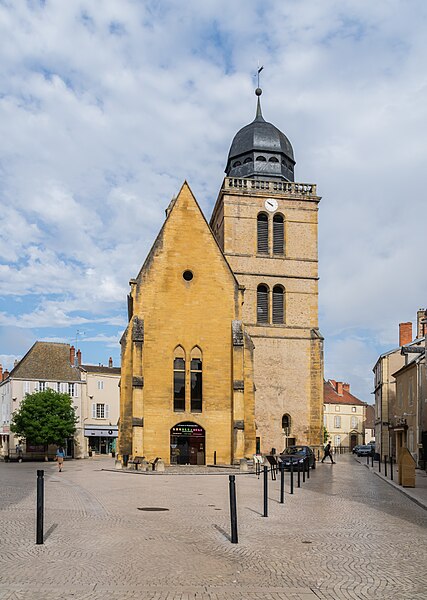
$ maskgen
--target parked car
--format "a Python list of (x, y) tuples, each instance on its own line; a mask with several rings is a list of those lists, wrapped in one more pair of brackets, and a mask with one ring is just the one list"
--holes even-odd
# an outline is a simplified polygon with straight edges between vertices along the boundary
[(304, 461), (314, 470), (316, 466), (316, 461), (314, 453), (312, 449), (308, 446), (290, 446), (281, 453), (279, 459), (283, 462), (285, 470), (290, 470), (292, 463), (295, 470), (302, 470), (303, 468)]
[(354, 447), (352, 451), (353, 454), (357, 454), (358, 449), (361, 448), (362, 444), (361, 446), (360, 444), (355, 446)]
[(356, 453), (357, 457), (364, 456), (370, 456), (374, 454), (375, 449), (370, 445), (360, 445)]

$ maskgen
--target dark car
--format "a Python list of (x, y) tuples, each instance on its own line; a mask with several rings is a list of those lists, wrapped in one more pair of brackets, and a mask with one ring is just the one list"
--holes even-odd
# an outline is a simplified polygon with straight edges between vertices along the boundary
[(302, 470), (303, 468), (304, 462), (310, 466), (314, 470), (316, 466), (316, 461), (314, 453), (312, 449), (308, 446), (288, 446), (280, 455), (280, 461), (283, 462), (285, 470), (290, 470), (292, 463), (294, 470)]
[(352, 448), (352, 453), (355, 454), (357, 454), (358, 449), (362, 447), (363, 446), (359, 444), (359, 445), (354, 446), (353, 450)]
[(370, 445), (361, 445), (357, 450), (356, 454), (358, 457), (363, 456), (371, 456), (374, 452), (374, 450), (372, 446)]

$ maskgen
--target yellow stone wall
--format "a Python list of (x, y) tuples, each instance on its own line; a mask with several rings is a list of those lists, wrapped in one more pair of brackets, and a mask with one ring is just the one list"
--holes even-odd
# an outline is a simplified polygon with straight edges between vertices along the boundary
[[(262, 452), (267, 452), (273, 447), (281, 451), (285, 444), (285, 436), (282, 430), (282, 415), (288, 413), (291, 417), (291, 437), (296, 437), (296, 443), (322, 444), (323, 398), (323, 341), (318, 331), (318, 203), (320, 199), (314, 191), (301, 193), (297, 184), (289, 184), (289, 191), (278, 192), (272, 182), (263, 182), (265, 189), (253, 189), (251, 180), (234, 180), (226, 178), (214, 209), (210, 224), (215, 235), (240, 284), (246, 289), (242, 316), (243, 322), (254, 343), (255, 419)], [(268, 324), (258, 325), (256, 321), (257, 287), (260, 283), (268, 285), (271, 291), (274, 285), (279, 284), (285, 288), (285, 321), (283, 325)], [(280, 258), (272, 253), (272, 218), (277, 212), (284, 216), (285, 252)], [(257, 217), (260, 212), (268, 214), (270, 234), (269, 239), (270, 255), (257, 255)], [(265, 207), (266, 198), (274, 198), (278, 204), (277, 210), (270, 214)]]
[[(212, 463), (215, 450), (218, 463), (229, 463), (255, 451), (254, 403), (251, 342), (243, 332), (244, 345), (233, 345), (232, 322), (239, 319), (243, 295), (208, 226), (188, 186), (184, 184), (176, 200), (171, 203), (165, 223), (137, 278), (132, 283), (132, 319), (122, 341), (121, 421), (118, 452), (138, 456), (145, 456), (149, 461), (159, 456), (168, 463), (170, 458), (170, 430), (176, 424), (185, 421), (193, 421), (206, 430), (206, 463)], [(173, 356), (176, 345), (181, 345), (186, 351), (186, 412), (173, 412)], [(203, 369), (203, 413), (191, 413), (189, 404), (190, 394), (190, 352), (196, 345), (201, 349)], [(143, 323), (143, 341), (132, 340), (135, 316)], [(184, 270), (192, 270), (193, 278), (190, 282), (183, 279)], [(235, 429), (235, 421), (244, 420), (244, 429)], [(239, 389), (235, 382), (244, 380), (244, 390)]]

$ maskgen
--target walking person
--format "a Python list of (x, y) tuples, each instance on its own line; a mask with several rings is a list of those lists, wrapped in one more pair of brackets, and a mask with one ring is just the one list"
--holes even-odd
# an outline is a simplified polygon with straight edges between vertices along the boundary
[(65, 452), (63, 447), (61, 446), (59, 446), (56, 452), (56, 459), (58, 464), (58, 468), (59, 472), (61, 472), (65, 456)]
[(324, 455), (321, 461), (323, 463), (325, 459), (325, 458), (329, 457), (331, 459), (331, 463), (334, 464), (335, 464), (335, 460), (334, 462), (331, 451), (331, 442), (329, 441), (325, 447), (324, 450)]

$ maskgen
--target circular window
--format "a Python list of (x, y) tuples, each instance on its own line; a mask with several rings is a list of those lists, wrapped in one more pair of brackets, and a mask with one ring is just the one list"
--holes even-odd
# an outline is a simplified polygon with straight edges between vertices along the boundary
[(189, 281), (191, 281), (193, 278), (193, 274), (190, 270), (186, 270), (185, 272), (184, 270), (183, 276), (184, 280)]

